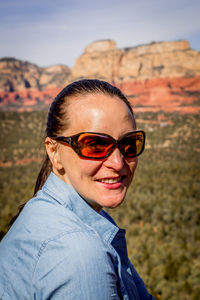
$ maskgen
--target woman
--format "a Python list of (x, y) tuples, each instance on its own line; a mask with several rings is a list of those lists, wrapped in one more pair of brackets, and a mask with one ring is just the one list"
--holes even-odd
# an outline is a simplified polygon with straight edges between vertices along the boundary
[(51, 105), (47, 121), (46, 136), (46, 146), (47, 156), (36, 182), (35, 195), (25, 206), (0, 245), (0, 299), (78, 299), (82, 300), (139, 299), (152, 299), (145, 287), (143, 282), (128, 259), (125, 238), (125, 230), (119, 229), (111, 218), (102, 208), (114, 208), (122, 203), (137, 167), (138, 159), (144, 148), (145, 135), (143, 131), (136, 131), (135, 120), (131, 106), (120, 90), (105, 82), (96, 80), (82, 80), (73, 83), (64, 88)]

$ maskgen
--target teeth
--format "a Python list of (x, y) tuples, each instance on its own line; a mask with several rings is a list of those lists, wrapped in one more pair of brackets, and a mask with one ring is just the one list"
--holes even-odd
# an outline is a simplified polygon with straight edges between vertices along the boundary
[(117, 177), (119, 178), (111, 179), (101, 179), (98, 181), (105, 183), (111, 184), (119, 182), (121, 179), (121, 177)]

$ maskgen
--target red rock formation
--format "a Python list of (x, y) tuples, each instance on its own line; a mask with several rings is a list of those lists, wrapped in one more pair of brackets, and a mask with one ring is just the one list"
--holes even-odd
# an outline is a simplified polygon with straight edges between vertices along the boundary
[(24, 61), (18, 60), (14, 58), (2, 58), (0, 61), (0, 91), (7, 91), (9, 92), (26, 90), (31, 89), (43, 90), (52, 87), (60, 87), (66, 84), (67, 78), (70, 73), (70, 69), (66, 66), (60, 65), (52, 66), (45, 68), (38, 67), (37, 65)]
[(150, 110), (152, 109), (157, 110), (174, 111), (174, 110), (186, 112), (188, 107), (190, 112), (198, 113), (200, 110), (200, 77), (197, 76), (190, 78), (179, 77), (181, 78), (161, 78), (148, 80), (144, 81), (130, 82), (126, 82), (119, 85), (119, 86), (129, 98), (130, 101), (134, 107), (135, 110), (145, 110), (143, 106), (146, 106), (146, 110)]
[(90, 78), (102, 78), (108, 81), (118, 83), (158, 78), (191, 77), (196, 76), (200, 76), (200, 53), (194, 50), (190, 49), (190, 45), (187, 41), (181, 40), (183, 41), (167, 42), (153, 43), (132, 48), (117, 49), (115, 45), (114, 41), (97, 41), (86, 47), (85, 51), (77, 60), (75, 65), (71, 71), (71, 81), (81, 77)]
[(35, 89), (16, 91), (17, 92), (8, 92), (0, 91), (0, 109), (8, 109), (8, 108), (21, 111), (24, 110), (30, 110), (37, 109), (37, 105), (41, 107), (42, 104), (44, 108), (51, 103), (54, 97), (56, 96), (60, 89), (56, 88), (49, 88), (44, 91), (40, 91)]
[(49, 105), (59, 90), (69, 82), (82, 78), (97, 78), (106, 80), (120, 87), (124, 93), (128, 96), (136, 111), (157, 111), (161, 110), (194, 113), (200, 112), (200, 53), (191, 49), (188, 41), (163, 42), (122, 49), (117, 49), (115, 42), (111, 40), (97, 41), (86, 47), (84, 52), (77, 60), (75, 65), (70, 72), (69, 68), (65, 66), (54, 66), (46, 68), (40, 68), (35, 65), (13, 59), (4, 59), (0, 60), (0, 71), (1, 75), (0, 84), (0, 109), (16, 109), (21, 110), (42, 109)]

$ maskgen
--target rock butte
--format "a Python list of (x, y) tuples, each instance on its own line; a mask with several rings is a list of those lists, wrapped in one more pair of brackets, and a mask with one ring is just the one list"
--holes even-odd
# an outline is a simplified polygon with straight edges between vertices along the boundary
[(114, 84), (122, 89), (124, 93), (128, 96), (136, 111), (152, 110), (150, 111), (161, 110), (172, 111), (176, 110), (185, 113), (198, 113), (200, 110), (199, 106), (200, 92), (200, 52), (191, 49), (188, 41), (183, 40), (170, 42), (153, 42), (149, 44), (128, 48), (118, 49), (114, 40), (103, 40), (101, 41), (95, 41), (86, 47), (84, 52), (76, 61), (74, 67), (70, 70), (67, 66), (59, 65), (42, 68), (30, 63), (10, 58), (5, 58), (0, 60), (0, 109), (25, 109), (29, 110), (34, 109), (39, 104), (49, 105), (53, 98), (61, 88), (70, 82), (83, 78), (95, 78), (102, 79)]

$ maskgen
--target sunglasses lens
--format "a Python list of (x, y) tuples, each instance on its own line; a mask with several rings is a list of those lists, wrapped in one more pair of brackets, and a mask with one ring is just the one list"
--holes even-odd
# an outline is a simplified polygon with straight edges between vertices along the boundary
[(95, 158), (101, 158), (106, 157), (113, 145), (113, 141), (108, 137), (101, 135), (90, 134), (86, 133), (88, 134), (81, 134), (79, 137), (78, 142), (80, 154), (84, 157)]
[(123, 154), (126, 158), (130, 158), (140, 155), (144, 148), (144, 136), (142, 132), (135, 132), (137, 133), (133, 133), (125, 137), (121, 140), (121, 145), (120, 149)]

